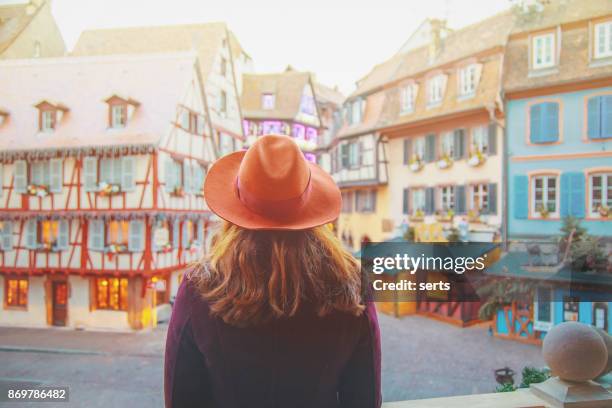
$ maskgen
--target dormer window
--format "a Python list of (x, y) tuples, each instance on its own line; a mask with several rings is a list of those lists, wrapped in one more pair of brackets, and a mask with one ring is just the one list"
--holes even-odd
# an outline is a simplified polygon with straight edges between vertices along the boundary
[(108, 120), (108, 127), (112, 129), (120, 129), (126, 127), (129, 119), (133, 114), (134, 110), (139, 106), (140, 103), (130, 98), (124, 98), (117, 95), (113, 95), (105, 100), (109, 107)]
[(43, 101), (36, 105), (36, 107), (39, 111), (39, 132), (53, 132), (63, 116), (64, 113), (68, 111), (68, 108), (60, 104), (56, 103), (52, 103), (48, 101)]
[(532, 69), (540, 69), (552, 67), (556, 65), (555, 50), (555, 33), (553, 32), (543, 34), (532, 37)]
[(267, 110), (271, 110), (274, 109), (275, 105), (275, 95), (271, 93), (266, 93), (262, 95), (262, 108)]
[(0, 126), (1, 126), (8, 120), (9, 114), (7, 111), (0, 109)]
[(612, 57), (612, 21), (607, 21), (594, 25), (594, 33), (595, 45), (594, 43), (595, 58), (603, 58)]
[(441, 103), (443, 98), (446, 85), (446, 76), (441, 74), (435, 76), (428, 80), (427, 85), (428, 106), (436, 106)]

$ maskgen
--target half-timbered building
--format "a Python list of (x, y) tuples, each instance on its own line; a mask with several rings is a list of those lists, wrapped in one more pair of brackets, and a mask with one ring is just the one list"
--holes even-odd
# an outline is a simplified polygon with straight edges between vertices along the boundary
[(268, 74), (244, 74), (242, 80), (241, 104), (243, 115), (243, 130), (247, 138), (247, 143), (251, 143), (259, 136), (272, 133), (290, 136), (297, 142), (307, 159), (314, 162), (316, 159), (315, 152), (322, 126), (317, 104), (311, 73), (298, 71), (289, 66), (284, 72)]
[(205, 98), (196, 54), (188, 53), (131, 56), (69, 57), (60, 59), (4, 61), (0, 63), (0, 87), (2, 91), (0, 125), (0, 325), (89, 327), (123, 329), (138, 329), (154, 325), (158, 314), (166, 312), (170, 292), (176, 290), (184, 266), (200, 257), (207, 240), (210, 221), (202, 190), (207, 167), (218, 156), (210, 130), (210, 119), (205, 113)]

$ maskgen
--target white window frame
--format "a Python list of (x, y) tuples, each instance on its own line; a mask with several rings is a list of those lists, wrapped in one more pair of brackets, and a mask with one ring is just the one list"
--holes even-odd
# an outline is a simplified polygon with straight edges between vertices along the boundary
[(412, 190), (411, 211), (414, 216), (419, 209), (423, 213), (425, 210), (426, 199), (425, 198), (425, 188), (416, 188)]
[(608, 204), (612, 202), (612, 172), (599, 172), (590, 174), (588, 179), (589, 185), (589, 195), (588, 199), (589, 205), (589, 214), (591, 217), (598, 218), (602, 216), (599, 213), (598, 209), (594, 204), (594, 196), (595, 188), (592, 180), (596, 177), (601, 177), (601, 183), (599, 189), (601, 193), (600, 205), (605, 203), (609, 210), (612, 210), (612, 204)]
[(441, 157), (445, 155), (452, 159), (455, 153), (454, 151), (455, 147), (454, 134), (452, 131), (442, 133), (440, 137)]
[(351, 124), (356, 124), (361, 122), (363, 118), (363, 113), (365, 109), (365, 100), (361, 99), (358, 99), (353, 102), (352, 103), (351, 116), (352, 114), (351, 120)]
[(267, 110), (273, 110), (275, 107), (275, 94), (271, 93), (263, 93), (262, 96), (262, 109)]
[(472, 133), (471, 146), (474, 151), (472, 153), (478, 151), (485, 155), (488, 153), (489, 147), (488, 145), (489, 143), (488, 127), (483, 125), (472, 128)]
[(44, 132), (53, 132), (54, 130), (54, 118), (53, 116), (57, 113), (53, 110), (44, 110), (41, 114), (41, 131)]
[[(534, 324), (533, 326), (534, 330), (543, 331), (548, 331), (554, 326), (555, 316), (554, 292), (552, 287), (544, 286), (540, 286), (536, 288), (534, 295)], [(548, 290), (550, 293), (550, 321), (543, 321), (539, 319), (539, 296), (540, 290)]]
[[(489, 190), (488, 192), (489, 186), (485, 183), (480, 183), (478, 184), (474, 184), (470, 186), (470, 210), (485, 211), (489, 208)], [(476, 199), (478, 199), (479, 204), (478, 209), (476, 206)]]
[(459, 95), (463, 97), (470, 96), (475, 94), (477, 77), (477, 72), (478, 68), (476, 64), (470, 64), (459, 69)]
[(553, 178), (555, 181), (555, 211), (549, 211), (548, 217), (558, 217), (560, 204), (559, 197), (560, 197), (559, 184), (559, 179), (558, 175), (542, 174), (540, 175), (535, 175), (531, 177), (531, 198), (530, 209), (532, 217), (540, 218), (542, 217), (540, 213), (537, 209), (536, 186), (537, 180), (542, 179), (542, 205), (548, 207), (549, 197), (548, 199), (550, 187), (548, 182)]
[(415, 107), (416, 95), (417, 89), (417, 85), (412, 83), (402, 87), (400, 91), (400, 112), (404, 114), (413, 112)]
[(532, 69), (543, 69), (552, 67), (556, 65), (556, 34), (553, 32), (549, 32), (543, 34), (537, 35), (532, 38)]
[(127, 107), (121, 104), (112, 104), (111, 107), (111, 127), (116, 129), (117, 128), (124, 128), (127, 123), (127, 117), (124, 117), (124, 114), (127, 113)]
[[(100, 159), (100, 171), (98, 177), (98, 183), (105, 182), (109, 184), (114, 184), (121, 185), (122, 179), (122, 163), (121, 158), (113, 157), (105, 157)], [(106, 180), (102, 178), (104, 175), (103, 167), (107, 165), (110, 166), (110, 179)]]
[(440, 74), (431, 78), (427, 81), (428, 93), (427, 98), (428, 96), (428, 105), (432, 106), (440, 104), (442, 102), (444, 91), (443, 86), (444, 88), (444, 75)]
[(601, 23), (595, 24), (594, 29), (594, 37), (595, 41), (594, 48), (594, 56), (596, 59), (603, 58), (612, 57), (612, 21), (607, 21)]
[(410, 158), (418, 158), (420, 162), (424, 162), (425, 156), (426, 142), (426, 138), (423, 136), (419, 137), (417, 137), (413, 140), (412, 145), (412, 157)]
[(456, 205), (455, 198), (456, 200), (455, 193), (455, 186), (451, 185), (447, 185), (449, 186), (444, 186), (440, 187), (440, 207), (443, 211), (454, 210)]

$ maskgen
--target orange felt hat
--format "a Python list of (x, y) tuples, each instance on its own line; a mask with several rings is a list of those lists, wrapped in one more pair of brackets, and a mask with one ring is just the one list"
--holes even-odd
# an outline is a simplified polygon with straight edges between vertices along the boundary
[(329, 223), (338, 217), (341, 207), (341, 195), (339, 189), (330, 175), (315, 164), (307, 161), (297, 145), (289, 136), (267, 135), (258, 138), (248, 150), (231, 153), (217, 160), (209, 170), (204, 187), (204, 194), (209, 208), (220, 217), (243, 228), (254, 230), (302, 230)]

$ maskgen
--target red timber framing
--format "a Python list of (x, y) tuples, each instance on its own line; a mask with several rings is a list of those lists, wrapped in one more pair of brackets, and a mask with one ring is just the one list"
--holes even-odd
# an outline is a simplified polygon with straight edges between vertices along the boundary
[[(495, 330), (493, 334), (497, 337), (514, 340), (526, 343), (539, 345), (543, 342), (540, 337), (540, 333), (533, 328), (534, 319), (532, 309), (528, 307), (527, 303), (518, 302), (514, 301), (509, 305), (503, 307), (501, 311), (503, 316), (508, 333), (500, 333)], [(494, 328), (498, 327), (497, 321), (500, 317), (496, 312), (493, 324)]]

